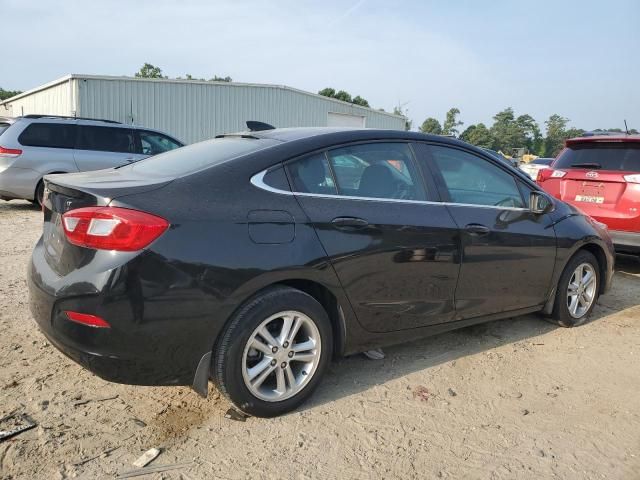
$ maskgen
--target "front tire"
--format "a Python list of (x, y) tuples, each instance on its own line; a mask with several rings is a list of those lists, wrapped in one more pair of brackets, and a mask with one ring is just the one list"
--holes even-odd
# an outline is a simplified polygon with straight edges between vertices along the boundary
[(592, 311), (596, 303), (600, 287), (600, 274), (599, 265), (594, 255), (587, 251), (580, 251), (572, 258), (566, 266), (559, 281), (551, 319), (556, 323), (564, 327), (573, 327), (582, 324)]
[(220, 391), (240, 410), (251, 415), (261, 417), (274, 417), (293, 410), (305, 401), (318, 386), (331, 358), (333, 343), (331, 326), (327, 313), (319, 302), (304, 292), (288, 287), (275, 287), (249, 301), (233, 317), (224, 331), (214, 351), (213, 369), (214, 379)]

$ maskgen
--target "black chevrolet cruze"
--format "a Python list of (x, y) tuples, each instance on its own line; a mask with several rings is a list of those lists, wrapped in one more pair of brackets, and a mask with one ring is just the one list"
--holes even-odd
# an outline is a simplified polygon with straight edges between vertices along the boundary
[(346, 355), (486, 321), (538, 311), (566, 327), (578, 325), (589, 315), (599, 295), (607, 290), (612, 279), (613, 248), (605, 227), (568, 205), (549, 197), (523, 174), (481, 150), (453, 139), (399, 131), (304, 128), (262, 130), (222, 136), (116, 169), (47, 177), (44, 201), (44, 232), (34, 250), (29, 270), (30, 302), (33, 314), (45, 336), (64, 353), (105, 380), (139, 385), (189, 385), (206, 396), (209, 379), (243, 412), (268, 417), (292, 410), (312, 394), (333, 356)]

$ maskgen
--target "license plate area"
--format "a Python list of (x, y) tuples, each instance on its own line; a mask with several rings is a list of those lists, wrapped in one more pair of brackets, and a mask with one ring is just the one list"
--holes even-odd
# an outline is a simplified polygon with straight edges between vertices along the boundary
[(590, 203), (599, 204), (603, 204), (604, 202), (604, 197), (602, 196), (588, 195), (576, 195), (575, 197), (575, 201), (579, 202)]

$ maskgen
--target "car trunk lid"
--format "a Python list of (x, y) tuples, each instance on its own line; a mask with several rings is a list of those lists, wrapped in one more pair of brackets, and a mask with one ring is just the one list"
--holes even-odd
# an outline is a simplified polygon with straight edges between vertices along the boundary
[(146, 192), (164, 187), (172, 181), (171, 179), (150, 179), (131, 171), (123, 172), (116, 169), (60, 175), (50, 175), (45, 177), (45, 190), (43, 202), (44, 223), (43, 228), (43, 239), (46, 261), (61, 277), (89, 262), (97, 254), (94, 250), (73, 245), (66, 237), (62, 223), (62, 215), (69, 211), (84, 207), (107, 206), (115, 199), (123, 196)]

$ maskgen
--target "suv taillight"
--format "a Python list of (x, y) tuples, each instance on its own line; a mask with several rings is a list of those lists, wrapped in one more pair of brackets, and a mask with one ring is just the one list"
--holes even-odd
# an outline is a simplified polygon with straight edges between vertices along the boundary
[(135, 251), (145, 248), (167, 230), (169, 224), (165, 219), (148, 213), (130, 209), (115, 207), (87, 207), (69, 211), (62, 215), (62, 223), (66, 236), (70, 243), (86, 248), (122, 251)]
[(5, 147), (0, 146), (0, 157), (5, 157), (14, 158), (19, 156), (22, 154), (22, 150), (18, 149), (5, 148)]
[(632, 183), (636, 183), (640, 184), (640, 174), (633, 174), (629, 175), (626, 175), (623, 177), (626, 182)]
[(561, 178), (565, 176), (567, 172), (560, 170), (555, 170), (551, 168), (546, 168), (539, 170), (536, 179), (537, 182), (543, 182), (551, 178)]

